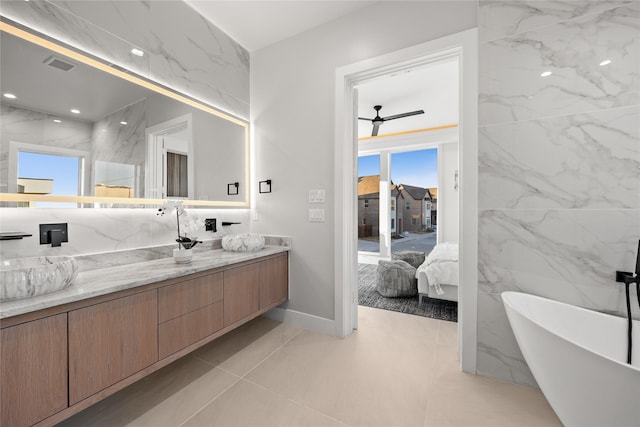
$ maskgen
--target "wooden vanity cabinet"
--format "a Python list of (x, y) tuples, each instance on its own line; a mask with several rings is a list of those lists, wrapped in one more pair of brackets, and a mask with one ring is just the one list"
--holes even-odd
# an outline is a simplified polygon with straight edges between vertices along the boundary
[(0, 330), (0, 376), (1, 380), (0, 397), (0, 425), (13, 427), (30, 426), (67, 408), (67, 314), (64, 313), (10, 327)]
[(288, 253), (284, 252), (215, 269), (74, 302), (4, 319), (0, 331), (0, 426), (51, 426), (86, 408), (286, 301), (288, 297)]
[(69, 405), (74, 404), (127, 377), (158, 361), (158, 306), (156, 289), (71, 311), (68, 314), (69, 365)]

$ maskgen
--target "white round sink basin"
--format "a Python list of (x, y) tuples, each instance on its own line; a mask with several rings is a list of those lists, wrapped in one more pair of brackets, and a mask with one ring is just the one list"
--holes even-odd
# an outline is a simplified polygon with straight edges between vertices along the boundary
[(0, 263), (0, 301), (8, 301), (32, 297), (45, 294), (63, 289), (70, 285), (77, 275), (78, 269), (76, 262), (72, 257), (64, 256), (46, 256), (44, 257), (36, 257), (5, 260)]
[(222, 246), (224, 250), (236, 252), (255, 252), (261, 249), (265, 246), (265, 241), (264, 237), (258, 234), (239, 234), (235, 235), (225, 236), (222, 239)]

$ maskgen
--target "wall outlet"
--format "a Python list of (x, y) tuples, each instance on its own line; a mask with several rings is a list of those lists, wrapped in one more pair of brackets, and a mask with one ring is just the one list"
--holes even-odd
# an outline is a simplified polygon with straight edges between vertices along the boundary
[(259, 218), (257, 209), (252, 209), (251, 212), (251, 220), (254, 221), (258, 221)]
[(325, 209), (309, 209), (309, 222), (325, 222)]

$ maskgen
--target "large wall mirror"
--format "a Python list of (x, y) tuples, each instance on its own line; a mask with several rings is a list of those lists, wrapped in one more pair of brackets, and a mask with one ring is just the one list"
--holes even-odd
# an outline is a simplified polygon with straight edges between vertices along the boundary
[[(210, 207), (249, 207), (249, 142), (248, 123), (186, 96), (132, 74), (36, 33), (3, 21), (0, 28), (0, 88), (2, 95), (0, 106), (0, 202), (2, 206), (29, 207), (73, 207), (150, 205), (162, 203), (164, 199), (183, 199), (186, 205)], [(228, 194), (229, 183), (238, 183), (238, 194)]]

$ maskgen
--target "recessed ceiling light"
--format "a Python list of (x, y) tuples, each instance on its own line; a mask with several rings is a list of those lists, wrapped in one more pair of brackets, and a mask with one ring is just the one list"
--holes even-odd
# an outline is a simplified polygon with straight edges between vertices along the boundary
[(71, 109), (71, 111), (70, 109), (71, 113), (78, 114), (80, 114), (80, 111), (77, 109)]
[(134, 47), (131, 51), (132, 54), (140, 57), (144, 56), (144, 52), (142, 50), (135, 48)]
[(57, 123), (61, 123), (61, 120), (59, 119), (53, 119), (53, 122)]
[(612, 61), (609, 59), (605, 59), (607, 60), (604, 60), (598, 65), (603, 66), (610, 64)]
[(13, 94), (9, 93), (5, 93), (4, 96), (5, 97), (11, 99), (16, 99), (16, 96)]
[(547, 77), (551, 75), (553, 73), (550, 71), (546, 71), (542, 73), (541, 72), (541, 77)]
[(121, 121), (120, 124), (122, 125), (126, 125), (129, 124), (125, 121)]

